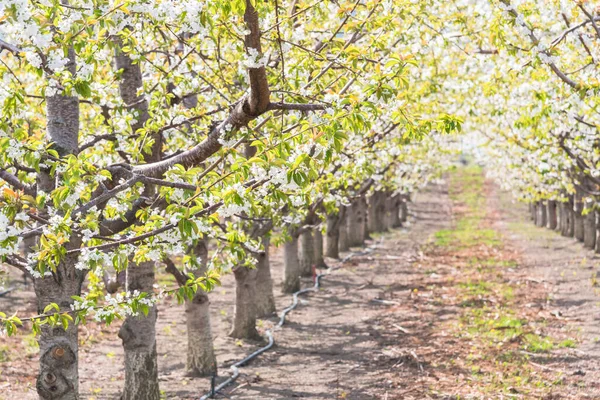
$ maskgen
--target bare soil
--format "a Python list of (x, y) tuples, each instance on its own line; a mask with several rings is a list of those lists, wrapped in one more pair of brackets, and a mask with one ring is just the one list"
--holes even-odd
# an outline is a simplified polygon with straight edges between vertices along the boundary
[[(573, 240), (531, 225), (525, 207), (514, 203), (488, 181), (485, 226), (501, 234), (501, 245), (479, 244), (458, 248), (436, 244), (436, 231), (453, 229), (459, 216), (470, 211), (448, 195), (448, 182), (430, 185), (413, 199), (409, 226), (375, 237), (368, 244), (374, 251), (355, 257), (323, 279), (321, 290), (303, 297), (300, 306), (290, 314), (285, 327), (274, 331), (276, 346), (241, 369), (241, 377), (223, 392), (230, 399), (513, 399), (600, 399), (600, 386), (598, 302), (592, 277), (600, 260)], [(108, 327), (91, 324), (81, 328), (80, 377), (81, 399), (118, 399), (124, 376), (122, 347), (116, 334), (120, 323)], [(185, 312), (171, 299), (160, 305), (157, 332), (161, 389), (167, 399), (197, 399), (210, 388), (209, 378), (189, 378), (184, 375), (186, 344)], [(36, 351), (33, 338), (25, 333), (0, 340), (0, 400), (35, 399)], [(210, 297), (220, 379), (228, 375), (227, 367), (265, 343), (235, 341), (227, 336), (233, 312), (234, 280), (228, 275)], [(22, 289), (0, 298), (0, 309), (29, 314), (35, 311), (32, 292)], [(272, 274), (277, 285), (282, 279), (281, 249), (272, 249)], [(281, 294), (276, 285), (276, 303), (279, 311), (290, 303), (290, 296)], [(516, 330), (499, 323), (505, 314), (523, 324)], [(276, 324), (276, 316), (259, 323), (260, 333)], [(331, 267), (339, 265), (336, 260), (327, 260)]]

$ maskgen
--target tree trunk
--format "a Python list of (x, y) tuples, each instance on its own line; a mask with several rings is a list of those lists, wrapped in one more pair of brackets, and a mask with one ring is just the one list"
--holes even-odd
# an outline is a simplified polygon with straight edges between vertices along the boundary
[(301, 233), (300, 238), (300, 249), (299, 254), (300, 268), (301, 276), (306, 277), (312, 276), (313, 272), (313, 267), (315, 264), (315, 243), (313, 234), (312, 229), (306, 229)]
[(352, 246), (362, 245), (362, 240), (363, 234), (361, 222), (360, 211), (359, 199), (353, 200), (348, 208), (347, 220), (347, 224), (346, 228), (347, 230), (348, 244), (349, 247)]
[[(71, 323), (65, 331), (61, 326), (53, 327), (43, 325), (38, 339), (40, 359), (36, 387), (40, 400), (75, 400), (79, 399), (78, 360), (78, 330), (76, 324)], [(46, 97), (46, 133), (52, 143), (52, 147), (61, 157), (78, 152), (79, 126), (79, 100), (77, 96), (68, 96), (61, 93)], [(73, 303), (72, 296), (80, 296), (82, 283), (85, 277), (85, 272), (75, 268), (79, 254), (68, 255), (56, 266), (56, 270), (51, 277), (33, 279), (36, 296), (38, 313), (43, 313), (45, 307), (51, 303), (57, 304), (61, 311), (68, 311)], [(56, 188), (56, 178), (43, 169), (38, 175), (37, 189), (49, 193)], [(69, 46), (66, 68), (75, 78), (77, 69), (75, 50)], [(78, 248), (81, 243), (77, 236), (71, 235), (70, 242), (65, 245), (66, 250)], [(43, 214), (47, 210), (41, 210)]]
[(558, 218), (558, 225), (557, 229), (561, 234), (562, 235), (565, 229), (565, 217), (563, 204), (562, 202), (558, 202), (556, 203)]
[(565, 237), (569, 236), (570, 217), (569, 208), (569, 203), (568, 201), (566, 202), (561, 202), (560, 204), (561, 216), (561, 235)]
[[(152, 306), (147, 316), (130, 316), (125, 319), (118, 336), (122, 339), (125, 353), (125, 382), (121, 400), (147, 399), (152, 400), (161, 398), (159, 389), (155, 329), (156, 331), (157, 308)], [(133, 61), (128, 54), (122, 51), (123, 43), (119, 37), (115, 39), (115, 68), (120, 71), (119, 88), (120, 95), (125, 104), (132, 104), (131, 109), (136, 111), (135, 120), (131, 127), (133, 133), (144, 127), (149, 118), (148, 103), (144, 95), (138, 92), (143, 88), (142, 75), (140, 63)], [(127, 270), (126, 283), (128, 292), (138, 291), (153, 294), (154, 274), (154, 262), (144, 262), (135, 267), (131, 265)], [(153, 140), (150, 154), (145, 155), (144, 161), (148, 163), (159, 161), (161, 157), (162, 145), (162, 136), (160, 131), (154, 131), (151, 136)], [(144, 194), (150, 198), (154, 193), (156, 189), (151, 185), (145, 185)]]
[(575, 227), (574, 205), (574, 200), (573, 195), (569, 196), (569, 202), (567, 205), (567, 219), (568, 223), (567, 228), (567, 236), (570, 237), (574, 237)]
[(327, 215), (326, 225), (325, 255), (329, 257), (338, 259), (339, 257), (340, 224), (341, 217), (340, 214), (342, 211), (341, 206), (338, 213), (331, 213)]
[(388, 220), (387, 213), (387, 204), (386, 206), (388, 196), (388, 192), (382, 191), (378, 192), (379, 198), (377, 203), (376, 218), (377, 232), (384, 232), (388, 230), (387, 221)]
[(256, 312), (256, 316), (259, 318), (267, 317), (272, 315), (276, 312), (276, 308), (273, 291), (273, 284), (271, 275), (269, 254), (270, 238), (268, 235), (264, 235), (262, 241), (264, 248), (264, 253), (256, 256), (257, 263), (256, 290), (256, 298), (255, 302)]
[(406, 223), (408, 219), (408, 202), (411, 194), (407, 194), (402, 196), (401, 209), (401, 214), (400, 212), (401, 217), (401, 221), (402, 223)]
[(544, 201), (540, 201), (538, 207), (538, 214), (539, 212), (538, 219), (538, 226), (541, 227), (546, 227), (547, 225), (547, 209), (546, 205)]
[(369, 231), (369, 206), (366, 195), (360, 198), (360, 205), (361, 209), (360, 212), (362, 216), (362, 220), (361, 224), (362, 228), (362, 233), (361, 242), (360, 246), (362, 246), (366, 240), (371, 240), (372, 238)]
[(557, 216), (557, 210), (556, 201), (552, 200), (548, 202), (547, 210), (548, 216), (548, 228), (552, 230), (556, 230), (558, 225)]
[(534, 217), (534, 211), (533, 204), (532, 202), (528, 202), (528, 210), (530, 219), (533, 219)]
[(363, 246), (365, 238), (366, 216), (366, 201), (363, 197), (353, 200), (348, 214), (347, 225), (349, 246)]
[[(160, 400), (160, 392), (158, 382), (158, 372), (155, 329), (158, 311), (156, 306), (151, 306), (148, 315), (127, 316), (119, 331), (118, 335), (122, 340), (125, 356), (125, 380), (121, 400), (133, 400), (137, 399)], [(137, 291), (152, 294), (154, 281), (154, 262), (143, 262), (138, 265), (130, 264), (127, 270), (127, 292)]]
[(584, 217), (584, 247), (590, 249), (595, 249), (596, 239), (597, 241), (596, 232), (596, 217), (594, 211), (590, 210)]
[(349, 207), (341, 206), (338, 214), (340, 219), (338, 223), (339, 240), (338, 244), (338, 248), (339, 252), (345, 252), (349, 251), (350, 245), (349, 246), (348, 223), (348, 219)]
[(378, 192), (374, 191), (372, 195), (367, 198), (367, 228), (368, 226), (367, 232), (368, 234), (377, 232), (379, 231), (377, 226), (378, 220), (376, 213), (378, 208)]
[(282, 293), (292, 293), (300, 290), (300, 266), (298, 254), (298, 237), (295, 232), (291, 234), (291, 239), (284, 244), (284, 279), (282, 287)]
[[(62, 326), (51, 327), (47, 325), (43, 325), (38, 341), (39, 345), (40, 365), (36, 386), (39, 397), (43, 400), (74, 400), (79, 399), (78, 390), (78, 326), (71, 322), (66, 332)], [(60, 281), (58, 284), (54, 277), (36, 278), (34, 284), (37, 301), (37, 311), (41, 314), (46, 306), (51, 303), (55, 303), (59, 306), (61, 311), (68, 311), (73, 303), (71, 296), (80, 296), (84, 275), (83, 271), (76, 270), (74, 266), (77, 261), (77, 256), (69, 255), (58, 266), (56, 276)]]
[(323, 236), (320, 225), (314, 230), (314, 242), (315, 250), (314, 248), (315, 256), (315, 264), (316, 268), (321, 269), (327, 268), (324, 258), (323, 249), (324, 244), (323, 241)]
[(236, 284), (236, 297), (232, 330), (230, 331), (229, 336), (234, 338), (243, 339), (261, 339), (256, 329), (256, 313), (255, 304), (256, 282), (257, 270), (244, 267), (238, 267), (233, 270)]
[[(188, 346), (186, 368), (187, 375), (197, 377), (214, 375), (217, 371), (217, 363), (214, 348), (210, 318), (210, 304), (208, 294), (199, 289), (196, 293), (194, 297), (191, 301), (186, 301), (186, 320), (187, 326)], [(193, 256), (197, 257), (196, 264), (198, 268), (193, 270), (194, 276), (199, 277), (206, 275), (208, 256), (207, 243), (203, 240), (199, 240), (197, 244), (193, 247)]]
[(537, 202), (536, 201), (533, 205), (533, 211), (534, 209), (533, 216), (533, 222), (535, 226), (539, 226), (539, 203)]
[(398, 228), (402, 226), (402, 222), (400, 214), (401, 212), (401, 206), (402, 200), (400, 194), (396, 194), (391, 197), (389, 213), (390, 217), (390, 224), (391, 228)]
[(382, 191), (376, 191), (369, 197), (368, 206), (368, 224), (370, 233), (381, 232), (386, 231), (385, 223), (386, 203), (386, 193)]
[(583, 202), (581, 197), (581, 193), (578, 191), (575, 196), (574, 207), (574, 237), (579, 241), (584, 242), (584, 218), (582, 214), (583, 208)]

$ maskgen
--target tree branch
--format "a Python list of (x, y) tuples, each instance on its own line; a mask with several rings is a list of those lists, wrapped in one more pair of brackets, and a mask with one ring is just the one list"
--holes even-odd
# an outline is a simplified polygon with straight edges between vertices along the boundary
[(14, 54), (15, 55), (17, 55), (22, 52), (22, 50), (16, 46), (6, 42), (0, 39), (0, 54), (2, 50), (6, 50)]
[(27, 194), (33, 195), (35, 192), (33, 188), (23, 183), (14, 175), (10, 173), (4, 169), (0, 169), (0, 178), (13, 187), (17, 189), (22, 191)]
[(588, 18), (591, 23), (592, 23), (594, 30), (595, 30), (598, 37), (600, 40), (600, 29), (596, 23), (596, 20), (592, 14), (587, 11), (583, 5), (584, 4), (579, 3), (578, 6)]
[(310, 111), (320, 111), (326, 109), (326, 105), (322, 104), (301, 104), (278, 102), (272, 102), (267, 106), (267, 110), (292, 110), (305, 111), (303, 112)]
[(91, 147), (92, 147), (99, 142), (103, 140), (115, 141), (116, 139), (116, 135), (112, 134), (104, 134), (106, 135), (101, 135), (96, 137), (88, 142), (79, 147), (79, 152), (81, 152)]
[(164, 262), (166, 267), (165, 271), (173, 275), (175, 278), (177, 282), (180, 287), (185, 285), (188, 279), (176, 266), (172, 260), (168, 257), (165, 257), (163, 261)]
[[(579, 90), (583, 88), (583, 86), (572, 80), (567, 76), (558, 68), (554, 62), (548, 60), (547, 64), (555, 74), (565, 83), (575, 89)], [(516, 20), (519, 16), (516, 10), (512, 5), (509, 0), (500, 0), (504, 5), (508, 7), (508, 11)], [(532, 43), (537, 47), (540, 43), (538, 39), (530, 28), (526, 26), (525, 28), (529, 31), (527, 35)], [(539, 51), (548, 57), (551, 57), (551, 53), (547, 50)]]

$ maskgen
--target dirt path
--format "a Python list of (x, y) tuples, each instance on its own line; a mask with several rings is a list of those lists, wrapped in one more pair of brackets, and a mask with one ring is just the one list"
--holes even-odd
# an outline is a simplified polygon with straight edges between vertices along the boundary
[[(579, 244), (532, 225), (523, 207), (511, 203), (510, 198), (484, 179), (481, 171), (473, 167), (453, 173), (445, 183), (431, 185), (416, 196), (411, 207), (410, 226), (372, 239), (373, 252), (356, 258), (324, 279), (320, 291), (304, 297), (283, 328), (274, 332), (277, 346), (242, 369), (240, 379), (224, 392), (231, 399), (484, 399), (600, 399), (598, 358), (600, 354), (596, 296), (591, 276), (599, 261)], [(116, 325), (107, 328), (93, 325), (81, 329), (80, 367), (82, 399), (117, 399), (123, 380), (123, 356)], [(160, 306), (157, 334), (161, 388), (166, 399), (197, 399), (209, 388), (209, 379), (191, 379), (183, 375), (186, 344), (183, 308), (168, 302)], [(0, 342), (0, 399), (36, 399), (32, 377), (37, 366), (34, 341), (31, 336), (20, 336)], [(233, 310), (234, 282), (229, 276), (211, 296), (212, 319), (221, 378), (229, 373), (225, 368), (262, 344), (238, 342), (227, 337)], [(0, 300), (0, 309), (8, 304), (26, 311), (30, 297), (15, 293)], [(280, 251), (272, 256), (272, 268), (275, 282), (281, 282), (282, 264)], [(278, 310), (288, 305), (291, 298), (275, 289)], [(276, 318), (260, 321), (260, 332), (275, 325)], [(171, 278), (160, 276), (164, 283)]]

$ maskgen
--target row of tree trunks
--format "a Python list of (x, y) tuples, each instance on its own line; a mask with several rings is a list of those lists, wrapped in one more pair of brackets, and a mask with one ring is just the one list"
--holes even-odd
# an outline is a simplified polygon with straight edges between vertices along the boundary
[[(393, 228), (399, 228), (408, 219), (408, 210), (407, 206), (408, 196), (400, 194), (391, 195), (388, 191), (376, 191), (367, 200), (365, 196), (358, 197), (351, 202), (350, 206), (340, 206), (338, 212), (329, 214), (326, 223), (326, 234), (325, 255), (334, 258), (339, 258), (340, 252), (348, 251), (351, 246), (356, 247), (363, 246), (370, 233), (383, 232)], [(320, 260), (317, 256), (317, 266), (320, 265)], [(317, 248), (321, 246), (317, 243)]]
[[(351, 243), (354, 247), (364, 245), (366, 228), (368, 224), (369, 203), (364, 195), (354, 200), (349, 207), (341, 207), (338, 213), (328, 216), (326, 221), (327, 231), (325, 244), (320, 223), (315, 214), (307, 216), (302, 227), (289, 231), (290, 238), (284, 244), (284, 277), (281, 288), (284, 293), (292, 293), (301, 289), (301, 276), (312, 276), (316, 268), (326, 268), (324, 256), (339, 257), (340, 251), (346, 251)], [(238, 267), (233, 271), (236, 282), (236, 301), (233, 326), (229, 336), (246, 339), (257, 339), (259, 336), (256, 330), (256, 318), (270, 315), (276, 310), (272, 294), (273, 290), (268, 258), (269, 241), (267, 237), (263, 237), (265, 252), (257, 255), (257, 269)], [(392, 196), (385, 192), (377, 192), (371, 201), (374, 223), (371, 227), (379, 232), (392, 227), (400, 226), (407, 217), (406, 199), (399, 195)]]
[(536, 226), (545, 227), (552, 230), (556, 230), (560, 232), (562, 236), (568, 237), (572, 237), (583, 243), (585, 248), (592, 249), (600, 253), (600, 219), (600, 212), (593, 209), (593, 203), (588, 204), (584, 204), (583, 197), (581, 192), (576, 192), (575, 196), (568, 196), (567, 201), (558, 203), (554, 201), (530, 203), (529, 208), (530, 217), (534, 222)]

